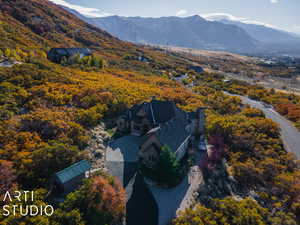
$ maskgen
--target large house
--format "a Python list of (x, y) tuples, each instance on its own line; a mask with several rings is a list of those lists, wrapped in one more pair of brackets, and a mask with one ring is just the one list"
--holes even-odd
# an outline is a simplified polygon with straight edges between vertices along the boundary
[(92, 55), (92, 51), (90, 49), (86, 48), (52, 48), (48, 53), (47, 58), (51, 61), (57, 63), (61, 63), (61, 62), (64, 57), (67, 59), (68, 59), (76, 55), (78, 55), (81, 57), (87, 56), (91, 56)]
[(140, 136), (143, 140), (141, 146), (140, 144), (139, 157), (140, 161), (150, 166), (154, 165), (159, 156), (160, 152), (163, 147), (168, 147), (175, 153), (178, 159), (182, 158), (185, 155), (186, 151), (191, 144), (191, 140), (199, 139), (204, 136), (205, 128), (205, 108), (199, 108), (196, 112), (187, 113), (176, 106), (174, 102), (168, 101), (161, 101), (154, 99), (152, 101), (143, 103), (138, 105), (135, 105), (117, 120), (118, 131), (125, 133), (129, 133), (135, 136)]

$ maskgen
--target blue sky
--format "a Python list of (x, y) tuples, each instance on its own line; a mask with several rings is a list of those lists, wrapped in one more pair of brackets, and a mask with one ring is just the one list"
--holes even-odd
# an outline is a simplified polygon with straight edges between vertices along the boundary
[(224, 14), (232, 19), (258, 23), (262, 23), (300, 34), (300, 0), (49, 0), (56, 3), (68, 6), (75, 9), (85, 15), (95, 17), (112, 15), (131, 16), (156, 17), (167, 16), (186, 16), (195, 15), (216, 16), (220, 15), (224, 16)]

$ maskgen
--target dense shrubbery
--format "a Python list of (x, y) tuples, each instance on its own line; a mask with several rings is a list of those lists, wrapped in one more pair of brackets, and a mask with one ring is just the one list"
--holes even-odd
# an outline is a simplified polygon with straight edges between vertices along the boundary
[[(286, 153), (280, 140), (277, 126), (269, 120), (265, 119), (260, 111), (249, 108), (243, 108), (239, 98), (227, 96), (221, 92), (222, 83), (216, 76), (200, 75), (195, 77), (203, 84), (194, 88), (198, 95), (192, 93), (174, 82), (167, 79), (153, 76), (143, 76), (137, 73), (117, 70), (103, 70), (99, 72), (84, 72), (74, 68), (64, 67), (50, 63), (45, 60), (34, 59), (31, 63), (27, 63), (9, 68), (0, 68), (0, 107), (5, 108), (0, 127), (0, 157), (13, 164), (18, 184), (22, 187), (30, 187), (34, 188), (47, 185), (47, 180), (51, 174), (70, 165), (85, 156), (81, 153), (88, 140), (87, 128), (95, 126), (105, 115), (113, 116), (134, 104), (149, 100), (153, 96), (163, 99), (172, 100), (182, 108), (188, 111), (192, 111), (204, 104), (210, 106), (208, 113), (208, 131), (210, 136), (223, 136), (226, 147), (225, 155), (230, 165), (230, 172), (239, 183), (247, 188), (258, 190), (260, 197), (260, 204), (267, 208), (275, 208), (279, 211), (291, 213), (299, 216), (299, 202), (298, 197), (299, 189), (297, 185), (299, 172), (293, 157)], [(80, 224), (82, 219), (75, 210), (64, 213), (57, 210), (57, 217), (66, 220), (71, 217)], [(174, 169), (175, 178), (168, 177), (171, 184), (179, 182), (178, 169)], [(57, 155), (63, 153), (64, 157), (60, 159)]]
[(80, 189), (68, 195), (66, 201), (61, 205), (62, 211), (69, 213), (75, 209), (79, 209), (83, 218), (89, 225), (108, 224), (114, 224), (122, 221), (125, 214), (125, 192), (119, 182), (113, 178), (105, 175), (96, 176), (86, 181), (84, 185), (82, 185)]
[(51, 216), (42, 215), (32, 216), (21, 216), (20, 211), (20, 207), (16, 207), (16, 214), (14, 215), (12, 211), (13, 209), (13, 205), (22, 206), (23, 208), (23, 215), (26, 210), (24, 210), (25, 206), (35, 205), (44, 207), (47, 205), (46, 201), (47, 191), (44, 189), (37, 189), (34, 193), (34, 202), (29, 199), (25, 200), (23, 194), (21, 202), (16, 199), (7, 203), (10, 207), (10, 216), (4, 216), (1, 212), (0, 217), (1, 224), (6, 225), (32, 224), (47, 225), (84, 225), (113, 224), (122, 222), (125, 212), (125, 192), (118, 181), (108, 175), (102, 174), (87, 179), (80, 189), (72, 193), (67, 196), (65, 202), (55, 209), (54, 214)]
[[(41, 186), (46, 187), (48, 179), (51, 174), (68, 166), (83, 157), (82, 151), (85, 147), (89, 139), (87, 129), (98, 124), (103, 117), (108, 115), (112, 117), (134, 104), (151, 99), (151, 96), (173, 100), (183, 108), (194, 110), (203, 103), (200, 99), (179, 85), (166, 79), (152, 76), (148, 77), (135, 73), (116, 70), (97, 72), (85, 72), (72, 68), (65, 68), (51, 63), (46, 60), (34, 58), (34, 63), (26, 63), (8, 68), (0, 68), (0, 106), (3, 110), (1, 111), (0, 136), (0, 158), (12, 162), (17, 172), (17, 179), (21, 187), (37, 187)], [(63, 161), (56, 155), (64, 155)], [(47, 173), (44, 168), (50, 167)], [(44, 158), (42, 153), (46, 153)]]
[(287, 118), (295, 123), (296, 127), (300, 130), (300, 97), (299, 100), (298, 104), (293, 103), (279, 104), (275, 105), (275, 109), (281, 114), (285, 116)]
[(296, 95), (292, 94), (288, 94), (277, 92), (273, 89), (267, 90), (262, 87), (258, 86), (250, 85), (246, 83), (238, 81), (233, 81), (233, 83), (224, 87), (224, 89), (230, 92), (236, 94), (247, 95), (252, 99), (265, 102), (265, 103), (273, 105), (276, 111), (277, 111), (288, 119), (294, 122), (296, 127), (300, 130), (300, 97)]
[[(280, 217), (284, 214), (289, 214), (288, 223), (295, 224), (299, 219), (300, 181), (299, 172), (299, 164), (293, 155), (285, 151), (281, 140), (278, 126), (270, 120), (265, 118), (264, 114), (259, 110), (241, 106), (240, 102), (215, 91), (215, 87), (235, 93), (244, 95), (247, 94), (252, 98), (274, 104), (281, 102), (293, 102), (298, 104), (299, 98), (295, 96), (268, 91), (260, 87), (250, 86), (242, 82), (234, 81), (226, 85), (222, 81), (222, 77), (206, 74), (206, 76), (197, 76), (195, 81), (198, 86), (194, 87), (194, 91), (208, 96), (202, 100), (212, 107), (213, 111), (208, 111), (208, 122), (207, 131), (210, 136), (220, 136), (224, 139), (225, 149), (225, 157), (229, 165), (228, 170), (229, 174), (234, 178), (237, 183), (238, 190), (246, 196), (249, 190), (255, 191), (258, 196), (256, 199), (258, 204), (262, 207), (266, 208), (271, 212), (272, 210), (277, 212), (278, 217), (271, 221), (264, 223), (269, 224), (280, 224)], [(288, 114), (287, 110), (281, 104), (282, 114)], [(298, 110), (291, 107), (292, 114)], [(209, 205), (207, 210), (211, 210), (212, 205)], [(189, 216), (187, 214), (184, 218), (188, 220)]]
[(265, 208), (261, 207), (258, 203), (251, 199), (236, 200), (228, 197), (222, 200), (217, 199), (212, 201), (208, 207), (201, 205), (196, 205), (193, 209), (189, 209), (181, 213), (178, 218), (174, 220), (173, 224), (176, 225), (188, 225), (186, 224), (204, 225), (228, 224), (233, 225), (284, 225), (297, 225), (296, 218), (291, 214), (284, 214), (280, 212), (273, 213)]
[(63, 57), (61, 63), (61, 65), (66, 66), (70, 66), (75, 68), (79, 68), (83, 70), (90, 71), (102, 69), (104, 65), (104, 60), (98, 56), (94, 55), (90, 56), (86, 56), (82, 57), (78, 54), (74, 56), (67, 59), (66, 57)]
[[(143, 74), (158, 74), (167, 76), (178, 69), (178, 73), (185, 73), (186, 61), (173, 55), (168, 57), (163, 53), (119, 41), (108, 34), (79, 20), (47, 1), (25, 0), (10, 1), (0, 0), (0, 42), (1, 54), (10, 59), (15, 59), (25, 63), (11, 68), (0, 68), (0, 158), (6, 161), (0, 165), (1, 190), (7, 190), (17, 185), (21, 188), (46, 186), (50, 175), (84, 157), (83, 151), (88, 139), (87, 128), (96, 125), (103, 116), (114, 116), (134, 104), (149, 100), (152, 96), (173, 101), (186, 111), (191, 111), (204, 104), (210, 106), (208, 113), (208, 132), (210, 136), (223, 136), (225, 147), (225, 156), (230, 166), (229, 171), (243, 189), (254, 190), (259, 196), (258, 204), (247, 199), (237, 203), (231, 199), (215, 200), (213, 204), (195, 212), (182, 220), (178, 219), (177, 224), (210, 224), (210, 218), (219, 219), (219, 223), (242, 224), (249, 221), (255, 224), (266, 223), (295, 225), (294, 221), (300, 221), (299, 172), (298, 165), (293, 156), (285, 152), (276, 125), (262, 116), (261, 112), (251, 109), (243, 109), (239, 98), (225, 96), (220, 90), (224, 89), (234, 93), (243, 94), (275, 105), (279, 102), (286, 105), (278, 105), (278, 110), (297, 121), (299, 98), (295, 96), (268, 91), (256, 86), (249, 86), (242, 82), (235, 82), (225, 85), (220, 76), (209, 74), (192, 74), (185, 82), (195, 81), (197, 95), (172, 81), (161, 77), (145, 76), (133, 71), (143, 71)], [(0, 218), (2, 224), (76, 224), (93, 223), (94, 219), (110, 223), (123, 215), (123, 190), (109, 178), (101, 177), (91, 180), (76, 192), (71, 194), (62, 208), (57, 210), (52, 220), (45, 217), (29, 218)], [(45, 51), (54, 46), (85, 46), (91, 48), (114, 69), (105, 69), (100, 72), (84, 72), (77, 68), (98, 66), (102, 64), (89, 58), (78, 60), (76, 68), (64, 67), (50, 63), (45, 57)], [(236, 73), (244, 71), (250, 75), (249, 64), (239, 61), (228, 63), (221, 59), (212, 64), (213, 69), (220, 67), (225, 71)], [(139, 55), (141, 53), (152, 59), (148, 64), (134, 60), (129, 62), (125, 56)], [(42, 192), (38, 201), (44, 202), (45, 191)], [(207, 58), (199, 57), (200, 62), (207, 65)], [(269, 211), (274, 209), (272, 220), (268, 220)], [(90, 217), (90, 213), (95, 212), (96, 217)], [(40, 23), (35, 23), (37, 17), (41, 19)], [(171, 169), (177, 182), (176, 173)], [(81, 211), (72, 209), (77, 206)], [(110, 209), (103, 212), (104, 207)], [(176, 164), (175, 172), (179, 170)], [(87, 204), (88, 200), (94, 204)]]
[(16, 187), (16, 180), (15, 172), (13, 168), (13, 163), (4, 160), (0, 160), (0, 198), (2, 199), (3, 195), (8, 191), (10, 191)]

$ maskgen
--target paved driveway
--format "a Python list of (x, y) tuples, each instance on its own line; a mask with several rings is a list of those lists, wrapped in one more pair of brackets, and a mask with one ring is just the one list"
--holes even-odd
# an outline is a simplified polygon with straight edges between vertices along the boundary
[(131, 135), (127, 135), (129, 136), (124, 136), (118, 139), (111, 142), (107, 151), (106, 160), (107, 161), (116, 161), (121, 162), (119, 161), (133, 162), (137, 162), (138, 160), (138, 155), (139, 147), (144, 138), (135, 136)]
[(131, 195), (127, 203), (126, 208), (126, 225), (158, 225), (158, 208), (154, 199), (152, 195), (144, 182), (143, 177), (139, 174), (137, 174), (134, 179), (134, 183), (133, 183)]
[(120, 179), (124, 187), (126, 187), (135, 174), (137, 169), (138, 163), (138, 155), (139, 147), (143, 138), (135, 136), (129, 135), (128, 136), (124, 136), (116, 140), (112, 141), (107, 149), (106, 156), (106, 165), (111, 175), (112, 175)]
[(127, 202), (126, 207), (126, 225), (157, 225), (158, 215), (158, 209), (155, 201), (150, 192), (145, 184), (143, 179), (141, 175), (137, 172), (138, 166), (138, 155), (139, 147), (144, 138), (129, 135), (120, 138), (110, 143), (106, 153), (106, 165), (108, 169), (110, 174), (120, 179), (126, 191)]
[(188, 174), (179, 185), (173, 188), (169, 189), (164, 189), (157, 186), (148, 184), (148, 187), (154, 198), (158, 206), (159, 214), (158, 221), (158, 225), (168, 225), (170, 222), (176, 215), (179, 211), (183, 211), (191, 206), (195, 197), (194, 195), (204, 183), (203, 176), (199, 166), (207, 153), (196, 151), (195, 154), (195, 163)]

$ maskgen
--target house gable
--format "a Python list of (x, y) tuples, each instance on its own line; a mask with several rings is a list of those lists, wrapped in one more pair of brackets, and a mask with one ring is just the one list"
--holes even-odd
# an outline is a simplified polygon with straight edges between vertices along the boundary
[(149, 134), (144, 143), (140, 146), (139, 157), (142, 163), (152, 166), (155, 160), (157, 160), (160, 153), (161, 149), (163, 146), (159, 141), (155, 134)]

